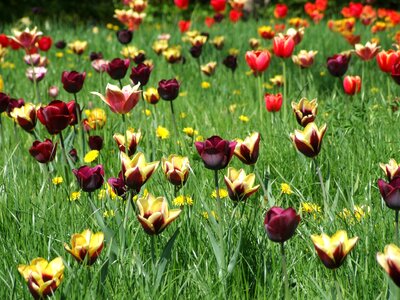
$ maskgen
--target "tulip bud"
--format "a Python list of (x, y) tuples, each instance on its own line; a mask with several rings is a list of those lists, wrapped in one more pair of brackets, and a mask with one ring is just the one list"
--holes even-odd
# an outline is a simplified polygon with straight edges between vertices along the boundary
[(120, 80), (124, 78), (128, 69), (130, 63), (130, 59), (125, 59), (115, 58), (107, 64), (107, 66), (106, 70), (110, 77), (115, 80)]
[(273, 47), (274, 53), (277, 57), (286, 58), (290, 57), (292, 55), (295, 45), (295, 43), (292, 36), (279, 34), (279, 35), (274, 37), (273, 43)]
[(45, 52), (49, 50), (50, 49), (52, 45), (52, 41), (51, 37), (47, 36), (42, 36), (38, 41), (38, 46), (41, 51), (45, 51)]
[(268, 50), (264, 50), (264, 51), (259, 50), (255, 51), (251, 51), (247, 51), (245, 57), (247, 63), (256, 76), (263, 72), (269, 67), (270, 61), (270, 54)]
[(83, 166), (78, 169), (73, 169), (72, 171), (76, 177), (78, 181), (78, 183), (82, 190), (86, 192), (92, 192), (100, 188), (102, 185), (104, 181), (104, 169), (102, 165), (98, 165), (92, 168), (88, 166)]
[(73, 234), (71, 237), (71, 249), (68, 244), (64, 243), (64, 247), (66, 251), (70, 253), (79, 263), (85, 263), (88, 265), (92, 265), (96, 261), (102, 250), (104, 245), (104, 234), (101, 232), (93, 233), (88, 229), (80, 233)]
[(50, 139), (46, 139), (44, 142), (36, 141), (35, 140), (29, 150), (29, 153), (40, 163), (47, 163), (54, 160), (54, 159), (56, 155), (57, 143), (55, 145)]
[(132, 156), (136, 151), (138, 145), (141, 138), (141, 133), (140, 131), (136, 133), (135, 134), (134, 130), (129, 130), (128, 128), (125, 135), (119, 134), (114, 134), (113, 138), (116, 142), (120, 151), (128, 154), (128, 156)]
[(134, 62), (134, 63), (138, 65), (144, 63), (146, 59), (146, 57), (145, 53), (141, 50), (139, 51), (133, 55), (132, 59)]
[(270, 112), (278, 112), (281, 108), (283, 102), (282, 95), (281, 93), (275, 94), (277, 95), (267, 93), (267, 94), (264, 95), (265, 105), (266, 103), (266, 109)]
[(65, 70), (62, 74), (61, 82), (62, 80), (63, 88), (69, 93), (73, 93), (73, 94), (77, 93), (82, 89), (84, 81), (86, 76), (86, 72), (80, 73), (76, 72), (78, 71), (73, 71), (69, 72)]
[(59, 92), (59, 90), (57, 86), (51, 86), (48, 91), (48, 95), (52, 98), (54, 99), (58, 96)]
[(237, 66), (237, 56), (233, 55), (229, 55), (223, 60), (223, 64), (228, 68), (232, 70), (233, 73), (236, 70)]
[(30, 132), (35, 129), (37, 119), (36, 110), (36, 106), (31, 103), (26, 103), (25, 105), (19, 108), (15, 108), (10, 114), (13, 119), (18, 123), (18, 125), (22, 127), (25, 131)]
[(390, 209), (399, 210), (400, 208), (400, 177), (396, 176), (387, 183), (383, 179), (379, 179), (378, 182), (379, 191), (380, 191), (382, 197), (386, 204)]
[(44, 67), (28, 67), (25, 74), (30, 81), (33, 82), (39, 82), (44, 79), (44, 78), (47, 73), (47, 69)]
[(288, 8), (287, 5), (277, 3), (274, 10), (274, 14), (275, 18), (280, 19), (285, 18), (288, 12)]
[(196, 46), (192, 46), (189, 51), (192, 57), (195, 58), (199, 58), (202, 52), (202, 45), (194, 45)]
[(89, 136), (89, 140), (88, 143), (91, 150), (96, 150), (100, 151), (103, 147), (103, 138), (101, 136), (95, 135), (97, 136)]
[(307, 124), (303, 131), (295, 130), (295, 133), (290, 136), (297, 150), (306, 156), (312, 158), (318, 155), (320, 151), (323, 137), (325, 133), (327, 128), (326, 123), (320, 128), (313, 122)]
[(259, 155), (259, 151), (260, 135), (258, 132), (253, 132), (250, 136), (246, 137), (244, 141), (239, 139), (236, 139), (237, 144), (236, 144), (234, 152), (234, 155), (239, 158), (242, 162), (248, 165), (252, 165), (256, 163)]
[(219, 170), (225, 168), (229, 163), (233, 155), (235, 149), (236, 143), (235, 141), (231, 141), (225, 140), (218, 136), (213, 136), (202, 142), (196, 142), (195, 145), (196, 148), (203, 161), (205, 167), (212, 170)]
[(135, 67), (132, 67), (131, 72), (130, 78), (134, 84), (136, 84), (140, 83), (142, 87), (143, 86), (144, 86), (148, 83), (152, 68), (142, 63)]
[(291, 238), (294, 234), (297, 227), (300, 221), (300, 217), (293, 208), (284, 209), (280, 207), (272, 207), (265, 215), (264, 225), (269, 239), (273, 241), (282, 243), (286, 241)]
[(386, 245), (384, 249), (384, 253), (377, 253), (376, 257), (379, 264), (386, 272), (397, 286), (400, 287), (400, 249), (394, 244), (389, 244), (391, 245)]
[(180, 86), (179, 82), (175, 79), (171, 79), (169, 80), (161, 80), (158, 84), (158, 92), (162, 99), (166, 101), (172, 101), (176, 99), (178, 97), (179, 93)]
[(358, 76), (345, 76), (343, 82), (343, 87), (346, 94), (351, 95), (355, 95), (355, 94), (360, 92), (361, 90), (361, 78)]
[(204, 74), (208, 76), (212, 76), (215, 72), (216, 67), (217, 63), (215, 62), (210, 62), (205, 65), (201, 65), (201, 70), (203, 73)]
[(184, 157), (175, 155), (171, 155), (166, 159), (162, 158), (162, 167), (164, 174), (169, 182), (174, 185), (179, 187), (183, 186), (186, 182), (188, 178), (190, 169), (189, 161), (187, 157)]
[(102, 52), (90, 52), (89, 56), (89, 60), (92, 62), (99, 59), (103, 59), (103, 55)]
[(224, 181), (225, 181), (230, 199), (234, 201), (244, 201), (257, 191), (261, 185), (254, 186), (255, 180), (255, 174), (251, 174), (247, 175), (243, 169), (237, 170), (230, 167), (228, 170), (227, 176), (224, 177)]
[(346, 54), (335, 54), (334, 56), (330, 57), (327, 58), (327, 66), (328, 70), (332, 76), (339, 77), (343, 76), (346, 72), (347, 71), (349, 62), (351, 57), (349, 53), (347, 56)]
[(55, 45), (56, 48), (61, 50), (65, 48), (66, 46), (66, 42), (64, 40), (60, 40), (56, 42)]
[(131, 41), (133, 37), (133, 32), (130, 30), (124, 29), (122, 30), (118, 30), (116, 33), (117, 38), (120, 43), (124, 45), (129, 44)]
[(160, 97), (156, 88), (150, 87), (143, 93), (145, 101), (146, 101), (150, 104), (152, 104), (154, 105), (158, 103), (160, 99)]

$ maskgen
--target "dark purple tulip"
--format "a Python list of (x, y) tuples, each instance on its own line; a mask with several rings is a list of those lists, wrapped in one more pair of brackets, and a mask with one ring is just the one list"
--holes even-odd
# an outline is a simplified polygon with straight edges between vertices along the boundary
[(400, 59), (398, 59), (394, 64), (392, 67), (391, 76), (396, 83), (400, 85)]
[(74, 148), (69, 151), (69, 155), (73, 162), (76, 163), (79, 159), (77, 152), (78, 151)]
[(158, 92), (160, 96), (163, 100), (170, 101), (175, 100), (179, 94), (179, 90), (180, 86), (179, 82), (174, 78), (175, 79), (165, 80), (161, 80), (158, 84)]
[(106, 70), (112, 79), (116, 80), (120, 80), (124, 78), (128, 69), (130, 63), (130, 59), (125, 59), (115, 58), (107, 64), (107, 66)]
[(55, 47), (58, 49), (64, 49), (66, 46), (66, 42), (64, 40), (60, 40), (55, 43)]
[(61, 79), (64, 89), (69, 93), (73, 93), (73, 94), (77, 93), (82, 89), (84, 81), (86, 76), (86, 72), (80, 73), (76, 71), (70, 71), (72, 72), (64, 71), (63, 71)]
[(102, 52), (91, 52), (89, 55), (90, 62), (91, 61), (93, 61), (98, 59), (102, 59), (103, 57), (103, 56)]
[(191, 55), (194, 58), (196, 58), (200, 57), (200, 56), (202, 52), (202, 45), (198, 45), (200, 46), (192, 46), (189, 51)]
[(3, 93), (0, 93), (0, 113), (2, 113), (6, 111), (9, 105), (10, 99), (10, 98), (7, 94)]
[(98, 165), (92, 168), (88, 166), (83, 166), (78, 169), (73, 169), (72, 171), (76, 177), (80, 186), (83, 191), (88, 192), (92, 192), (100, 188), (102, 185), (104, 181), (104, 169), (102, 165)]
[(282, 243), (286, 241), (292, 237), (300, 221), (300, 217), (293, 208), (284, 209), (280, 207), (272, 207), (265, 215), (264, 225), (269, 239), (273, 241)]
[(120, 43), (124, 45), (129, 44), (132, 40), (133, 36), (133, 32), (129, 30), (125, 29), (121, 29), (123, 30), (118, 30), (116, 33), (117, 38)]
[(108, 182), (111, 186), (115, 193), (119, 196), (124, 196), (127, 190), (127, 185), (126, 187), (122, 172), (120, 172), (118, 177), (116, 178), (113, 177), (108, 179)]
[(90, 149), (92, 150), (96, 150), (100, 151), (103, 147), (103, 138), (101, 136), (97, 136), (98, 135), (94, 136), (89, 136), (89, 141), (88, 141)]
[(219, 13), (218, 13), (214, 15), (214, 19), (216, 23), (220, 23), (224, 18), (224, 15)]
[(327, 57), (327, 68), (328, 70), (332, 76), (339, 77), (343, 76), (346, 72), (348, 68), (349, 62), (351, 57), (350, 54), (336, 54), (331, 57)]
[(207, 39), (208, 40), (210, 36), (210, 33), (208, 32), (201, 32), (200, 35), (206, 37)]
[(233, 73), (236, 70), (237, 66), (237, 56), (233, 55), (229, 55), (223, 60), (223, 64), (228, 68), (232, 70)]
[(53, 143), (50, 139), (46, 139), (46, 140), (42, 142), (38, 141), (34, 141), (30, 149), (29, 148), (29, 153), (40, 163), (47, 163), (53, 160), (54, 160), (56, 154), (57, 144), (58, 143), (54, 144)]
[(58, 100), (54, 100), (44, 107), (40, 107), (37, 111), (37, 116), (39, 120), (46, 128), (50, 134), (58, 134), (70, 124), (71, 120), (71, 116), (66, 103), (62, 101)]
[(66, 104), (71, 117), (71, 120), (69, 125), (75, 125), (79, 122), (78, 121), (77, 113), (81, 114), (80, 108), (79, 104), (73, 100), (67, 103)]
[(381, 195), (385, 202), (388, 207), (395, 210), (399, 210), (400, 208), (400, 177), (396, 176), (388, 183), (381, 179), (378, 180), (378, 185)]
[(137, 55), (133, 57), (133, 61), (138, 65), (139, 64), (144, 63), (144, 62), (146, 59), (146, 57), (144, 53), (140, 52), (138, 53), (137, 54)]
[(131, 72), (130, 79), (134, 82), (132, 83), (136, 84), (140, 82), (141, 87), (142, 86), (144, 86), (148, 83), (152, 68), (147, 65), (141, 63), (135, 67), (132, 67)]
[(234, 141), (223, 140), (220, 136), (213, 136), (202, 142), (196, 142), (195, 146), (204, 163), (205, 167), (212, 170), (219, 170), (224, 168), (227, 166), (231, 159), (235, 150), (236, 142)]
[(25, 103), (24, 99), (21, 98), (17, 100), (17, 99), (10, 98), (6, 111), (9, 117), (11, 117), (10, 113), (12, 112), (14, 108), (19, 108), (25, 105)]

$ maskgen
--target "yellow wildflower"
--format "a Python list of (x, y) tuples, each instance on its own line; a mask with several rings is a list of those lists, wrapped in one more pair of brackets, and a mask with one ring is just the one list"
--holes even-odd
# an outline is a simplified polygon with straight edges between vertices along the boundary
[(198, 135), (198, 131), (193, 129), (192, 127), (185, 127), (183, 130), (184, 133), (190, 137), (193, 137), (194, 135)]
[(181, 112), (180, 114), (180, 118), (183, 119), (187, 117), (187, 114), (185, 112)]
[(169, 130), (167, 128), (160, 126), (158, 126), (156, 130), (156, 135), (158, 138), (165, 139), (169, 138), (170, 134)]
[(189, 196), (187, 196), (181, 195), (177, 197), (172, 201), (173, 205), (178, 206), (189, 205), (189, 206), (193, 205), (193, 199)]
[(369, 206), (361, 205), (362, 206), (355, 205), (354, 208), (354, 217), (360, 222), (362, 218), (363, 218), (369, 215), (370, 213), (370, 208)]
[[(202, 212), (202, 214), (203, 218), (208, 219), (209, 217), (209, 215), (207, 211), (206, 211)], [(211, 213), (216, 220), (218, 220), (218, 218), (215, 211), (211, 211)]]
[(302, 202), (301, 204), (301, 208), (302, 212), (309, 213), (317, 213), (321, 212), (321, 207), (318, 205), (314, 203), (308, 202)]
[(144, 113), (147, 117), (151, 115), (151, 111), (149, 109), (145, 109), (144, 112)]
[(74, 191), (76, 192), (72, 192), (69, 199), (71, 201), (75, 201), (80, 199), (81, 193), (80, 191)]
[(321, 71), (320, 74), (321, 77), (325, 76), (326, 72), (325, 74), (325, 71)]
[(95, 25), (92, 29), (92, 33), (94, 34), (98, 34), (99, 32), (99, 28), (96, 26)]
[(207, 89), (211, 87), (211, 84), (209, 82), (205, 81), (204, 80), (201, 84), (201, 86), (203, 89)]
[(106, 26), (106, 28), (111, 30), (113, 28), (113, 24), (111, 23), (107, 23)]
[(0, 74), (0, 92), (2, 92), (4, 88), (4, 82), (2, 77)]
[(229, 107), (229, 111), (232, 113), (234, 113), (237, 107), (237, 104), (231, 104)]
[(288, 195), (292, 194), (292, 191), (290, 185), (286, 183), (281, 183), (281, 191), (283, 194), (287, 194)]
[(370, 90), (370, 91), (372, 94), (376, 94), (379, 93), (379, 88), (375, 87), (372, 87)]
[(103, 213), (103, 217), (106, 218), (110, 218), (115, 216), (115, 214), (114, 210), (107, 210), (109, 211), (104, 211)]
[(200, 136), (197, 136), (195, 140), (198, 142), (202, 142), (204, 140), (203, 136), (199, 135)]
[(265, 89), (273, 89), (273, 85), (268, 83), (264, 83), (263, 86)]
[(60, 176), (56, 177), (55, 176), (52, 180), (52, 183), (55, 185), (59, 185), (63, 182), (63, 178)]
[(90, 163), (94, 161), (98, 158), (99, 154), (99, 151), (97, 150), (92, 150), (90, 151), (85, 155), (84, 160), (85, 163)]
[[(228, 191), (224, 189), (220, 188), (219, 191), (219, 195), (220, 199), (222, 199), (228, 197)], [(216, 199), (217, 198), (217, 194), (215, 189), (214, 191), (213, 191), (211, 196)]]
[(180, 97), (184, 97), (187, 96), (187, 92), (185, 91), (181, 92), (179, 94)]
[(239, 90), (233, 90), (233, 95), (240, 95), (241, 93), (241, 91)]
[(239, 118), (240, 121), (245, 122), (249, 122), (249, 117), (248, 117), (244, 115), (240, 115)]
[(118, 25), (114, 25), (112, 28), (112, 30), (117, 31), (119, 30), (119, 26)]

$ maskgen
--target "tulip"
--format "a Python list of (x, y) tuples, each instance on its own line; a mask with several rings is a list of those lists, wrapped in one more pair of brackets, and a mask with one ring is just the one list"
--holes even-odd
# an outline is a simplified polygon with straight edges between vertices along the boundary
[(128, 128), (125, 135), (119, 134), (114, 134), (113, 138), (116, 142), (120, 151), (128, 154), (128, 156), (131, 156), (136, 152), (137, 146), (141, 138), (141, 133), (140, 131), (136, 133), (135, 134), (134, 130), (129, 130)]
[(380, 47), (375, 43), (367, 42), (365, 45), (365, 46), (361, 44), (356, 44), (355, 47), (355, 51), (356, 55), (362, 59), (364, 61), (368, 61), (372, 59), (378, 54)]
[(148, 83), (152, 68), (147, 65), (140, 63), (138, 66), (134, 67), (132, 67), (131, 72), (130, 79), (134, 82), (132, 83), (136, 84), (140, 83), (141, 86), (145, 86)]
[(56, 42), (55, 45), (56, 48), (61, 50), (65, 48), (66, 46), (66, 42), (64, 40), (60, 40)]
[(292, 36), (279, 34), (279, 35), (274, 37), (273, 43), (273, 47), (274, 53), (277, 57), (286, 58), (290, 57), (292, 55), (295, 45), (295, 43)]
[(82, 166), (78, 169), (73, 169), (72, 171), (76, 177), (79, 185), (82, 190), (90, 193), (98, 189), (103, 185), (104, 179), (104, 169), (102, 165), (98, 165), (92, 168), (88, 166)]
[(317, 110), (318, 106), (317, 99), (314, 99), (310, 101), (306, 98), (302, 98), (298, 103), (294, 102), (292, 102), (292, 108), (295, 114), (297, 121), (300, 125), (304, 127), (308, 124), (314, 121), (317, 115)]
[(102, 250), (104, 245), (104, 234), (101, 232), (96, 233), (92, 233), (88, 228), (81, 233), (77, 233), (72, 235), (71, 240), (71, 249), (68, 244), (64, 243), (64, 247), (66, 251), (70, 253), (79, 263), (87, 263), (87, 265), (92, 265), (96, 261)]
[(211, 45), (212, 43), (214, 47), (218, 50), (222, 50), (224, 46), (225, 41), (225, 37), (223, 36), (217, 36), (211, 41)]
[(345, 76), (343, 82), (343, 87), (346, 94), (351, 95), (355, 95), (355, 94), (360, 92), (361, 90), (361, 78), (358, 76)]
[(25, 50), (29, 50), (30, 48), (34, 47), (39, 38), (42, 34), (43, 33), (39, 31), (38, 32), (36, 27), (31, 30), (27, 27), (24, 31), (14, 30), (13, 32), (14, 36), (10, 37), (13, 41), (15, 41), (18, 45), (22, 46)]
[(306, 156), (313, 158), (319, 154), (322, 142), (322, 140), (327, 128), (326, 123), (320, 128), (316, 127), (318, 126), (313, 122), (309, 122), (305, 127), (303, 131), (295, 130), (295, 133), (290, 136), (297, 150)]
[(174, 79), (166, 80), (161, 80), (158, 84), (158, 92), (162, 99), (166, 101), (172, 101), (176, 99), (179, 94), (180, 84), (175, 78)]
[(25, 105), (19, 108), (15, 108), (10, 114), (11, 116), (25, 131), (30, 132), (34, 130), (36, 123), (37, 119), (36, 112), (36, 108), (34, 104), (30, 103), (26, 103)]
[(190, 169), (189, 159), (186, 157), (179, 156), (173, 154), (168, 157), (168, 159), (162, 158), (162, 169), (164, 174), (169, 182), (174, 185), (178, 187), (183, 186), (186, 182), (188, 178)]
[(343, 230), (339, 230), (331, 237), (325, 234), (317, 235), (312, 235), (311, 238), (313, 242), (318, 255), (325, 266), (330, 269), (335, 269), (341, 266), (349, 252), (353, 249), (358, 240), (358, 237), (354, 237), (348, 240), (347, 232)]
[(151, 87), (147, 89), (143, 94), (145, 101), (146, 101), (150, 104), (152, 104), (154, 105), (158, 103), (160, 99), (160, 97), (156, 88)]
[(8, 107), (10, 102), (10, 98), (7, 94), (0, 92), (0, 113), (2, 113), (6, 111)]
[(382, 179), (378, 179), (378, 186), (382, 197), (388, 207), (397, 211), (400, 210), (400, 176), (396, 176), (387, 182), (386, 182)]
[(89, 58), (91, 62), (92, 62), (99, 59), (103, 59), (103, 55), (102, 52), (96, 52), (92, 51), (91, 53), (90, 51)]
[(244, 139), (244, 141), (240, 139), (235, 140), (237, 143), (235, 147), (234, 154), (237, 157), (244, 163), (248, 165), (252, 165), (256, 163), (259, 155), (259, 151), (260, 135), (258, 132), (254, 132), (249, 136)]
[(118, 40), (121, 44), (125, 45), (130, 43), (133, 37), (133, 32), (130, 30), (124, 29), (116, 31), (116, 35)]
[(140, 82), (134, 86), (126, 85), (121, 90), (118, 86), (108, 83), (106, 87), (106, 95), (104, 96), (97, 92), (91, 92), (92, 94), (100, 97), (110, 108), (112, 112), (120, 114), (126, 114), (132, 110), (136, 105), (139, 101), (141, 91), (139, 90)]
[(110, 77), (115, 80), (120, 80), (124, 78), (128, 69), (130, 63), (130, 59), (125, 59), (115, 58), (107, 64), (107, 66), (106, 70)]
[(283, 4), (276, 4), (274, 11), (274, 14), (275, 18), (280, 19), (285, 18), (288, 12), (288, 8), (287, 5)]
[(95, 108), (97, 109), (90, 110), (86, 110), (85, 112), (88, 118), (84, 120), (83, 121), (85, 130), (87, 131), (91, 129), (99, 129), (103, 128), (106, 123), (107, 119), (106, 114), (104, 110), (99, 108)]
[(22, 98), (17, 100), (17, 99), (10, 98), (8, 104), (6, 111), (9, 117), (11, 117), (10, 113), (16, 108), (19, 108), (25, 105), (25, 101)]
[(166, 61), (171, 64), (176, 63), (182, 60), (182, 56), (181, 51), (179, 47), (170, 47), (162, 52), (163, 55)]
[(392, 79), (398, 84), (400, 85), (400, 55), (399, 58), (395, 64), (394, 64), (392, 68), (391, 75)]
[(219, 170), (225, 168), (229, 163), (232, 157), (237, 143), (234, 141), (223, 140), (220, 136), (213, 136), (202, 142), (196, 142), (195, 145), (196, 148), (203, 161), (205, 167), (212, 170)]
[(174, 0), (174, 3), (176, 7), (182, 10), (186, 10), (188, 8), (189, 4), (189, 0)]
[(125, 194), (127, 190), (124, 179), (122, 171), (120, 171), (118, 177), (116, 178), (113, 177), (108, 179), (108, 183), (116, 194), (119, 196), (124, 197)]
[(247, 175), (243, 169), (237, 170), (230, 167), (228, 170), (227, 176), (224, 177), (230, 199), (234, 201), (244, 201), (257, 191), (261, 185), (254, 186), (255, 180), (255, 174), (251, 174)]
[(31, 82), (40, 82), (45, 76), (47, 72), (47, 69), (44, 67), (29, 67), (31, 68), (27, 68), (25, 75)]
[(167, 51), (168, 45), (168, 40), (167, 40), (161, 39), (163, 40), (157, 40), (153, 43), (152, 48), (154, 52), (158, 55), (162, 54), (166, 49)]
[(223, 63), (226, 67), (232, 70), (233, 73), (236, 70), (237, 66), (237, 56), (233, 55), (228, 55), (228, 56), (224, 58)]
[(332, 76), (339, 77), (343, 76), (346, 72), (347, 71), (349, 62), (351, 57), (350, 54), (336, 54), (331, 57), (327, 57), (327, 66), (328, 70)]
[(394, 244), (388, 244), (390, 245), (386, 245), (384, 249), (384, 253), (382, 253), (378, 252), (376, 257), (379, 264), (386, 272), (393, 281), (399, 288), (400, 286), (400, 248), (398, 247)]
[(192, 46), (189, 51), (192, 57), (194, 58), (198, 58), (200, 57), (202, 52), (202, 47), (204, 46), (200, 45), (198, 46)]
[(291, 28), (289, 28), (286, 33), (286, 35), (291, 36), (293, 38), (295, 45), (297, 45), (302, 41), (304, 34), (304, 27), (302, 27), (297, 29)]
[(50, 139), (46, 139), (46, 140), (42, 142), (38, 141), (34, 141), (32, 145), (29, 150), (29, 153), (40, 163), (47, 163), (54, 160), (54, 159), (56, 155), (57, 143), (55, 145)]
[(297, 55), (293, 55), (292, 58), (293, 62), (297, 65), (298, 65), (302, 68), (308, 68), (313, 65), (315, 56), (318, 52), (319, 51), (311, 51), (301, 50)]
[(125, 183), (128, 188), (133, 189), (137, 193), (139, 193), (141, 188), (147, 181), (158, 167), (159, 161), (152, 162), (147, 164), (143, 153), (140, 152), (134, 155), (131, 160), (128, 155), (121, 151), (122, 170), (124, 177)]
[[(78, 120), (81, 116), (81, 112), (79, 104), (77, 103), (73, 100), (72, 100), (67, 103), (66, 104), (68, 108), (71, 118), (70, 124), (68, 125), (74, 125), (78, 124)], [(79, 118), (78, 119), (78, 114), (79, 114)]]
[(37, 116), (39, 120), (46, 128), (50, 134), (58, 134), (70, 124), (71, 120), (71, 116), (66, 103), (62, 101), (58, 100), (52, 100), (48, 105), (44, 107), (40, 107), (37, 111)]
[(75, 94), (79, 92), (82, 89), (84, 81), (86, 76), (86, 72), (80, 73), (76, 71), (70, 71), (72, 72), (64, 71), (63, 70), (61, 79), (63, 86), (64, 90), (68, 92), (69, 93)]
[(275, 94), (277, 95), (267, 93), (267, 94), (264, 95), (265, 105), (266, 103), (266, 109), (270, 112), (278, 112), (281, 108), (283, 100), (282, 98), (282, 94), (281, 93)]
[(59, 90), (57, 86), (50, 86), (48, 90), (48, 94), (51, 98), (55, 99), (58, 95), (59, 94)]
[[(275, 36), (275, 30), (274, 32), (271, 26), (262, 26), (258, 28), (258, 33), (261, 38), (270, 40), (271, 39)], [(256, 39), (251, 39), (249, 42), (251, 48), (254, 49), (258, 48), (259, 44), (259, 41)]]
[(391, 73), (394, 65), (400, 56), (400, 51), (389, 50), (387, 51), (383, 50), (377, 54), (376, 58), (378, 65), (382, 72)]
[(77, 155), (77, 150), (74, 148), (70, 150), (68, 154), (69, 154), (69, 156), (75, 164), (79, 159), (78, 154)]
[(88, 140), (89, 148), (92, 150), (96, 150), (100, 151), (103, 147), (103, 138), (100, 136), (96, 135), (94, 136), (89, 136), (89, 142)]
[(247, 51), (245, 57), (247, 63), (254, 73), (255, 75), (259, 74), (263, 72), (269, 67), (270, 61), (270, 54), (268, 50), (262, 50), (264, 51), (259, 50), (253, 51), (255, 50), (251, 51)]
[[(259, 48), (260, 44), (260, 40), (255, 38), (251, 38), (250, 40), (249, 38), (249, 45), (251, 49), (256, 50)], [(273, 37), (272, 35), (271, 39)]]
[(168, 209), (168, 202), (165, 197), (155, 197), (149, 193), (144, 197), (138, 199), (136, 203), (139, 210), (139, 214), (137, 217), (143, 228), (146, 233), (150, 235), (157, 235), (161, 233), (168, 225), (178, 217), (181, 212), (181, 209)]
[(381, 168), (385, 173), (387, 177), (388, 181), (390, 181), (394, 179), (396, 177), (400, 177), (400, 165), (394, 159), (390, 159), (389, 163), (387, 164), (380, 163), (380, 166)]
[(18, 268), (19, 273), (23, 276), (28, 285), (29, 290), (32, 295), (35, 299), (42, 299), (50, 296), (54, 293), (61, 283), (64, 277), (64, 265), (61, 257), (58, 257), (49, 262), (43, 258), (39, 257), (32, 260), (29, 265), (19, 265)]
[(85, 41), (76, 40), (68, 45), (68, 46), (74, 53), (78, 55), (82, 55), (85, 50), (86, 50), (88, 43)]
[(264, 226), (267, 233), (269, 239), (275, 242), (283, 243), (289, 239), (293, 236), (298, 225), (300, 221), (300, 216), (296, 214), (296, 211), (292, 208), (283, 209), (283, 208), (274, 206), (268, 210), (265, 216), (264, 222)]
[(213, 9), (216, 13), (224, 11), (226, 6), (226, 0), (212, 0), (210, 1), (210, 5), (211, 5)]
[(51, 38), (52, 37), (46, 36), (42, 36), (38, 41), (38, 48), (42, 51), (48, 51), (51, 47), (53, 42)]
[(205, 65), (203, 65), (201, 66), (201, 70), (205, 75), (210, 76), (214, 74), (215, 72), (216, 67), (217, 63), (215, 62), (210, 62)]
[(229, 18), (232, 23), (236, 23), (237, 22), (242, 18), (243, 14), (241, 11), (233, 10), (232, 9), (229, 13)]
[(109, 62), (101, 58), (99, 59), (97, 59), (93, 60), (91, 64), (93, 68), (94, 68), (96, 72), (101, 73), (106, 72)]
[(28, 54), (24, 56), (24, 62), (29, 66), (37, 66), (39, 64), (41, 56), (37, 53), (33, 54)]

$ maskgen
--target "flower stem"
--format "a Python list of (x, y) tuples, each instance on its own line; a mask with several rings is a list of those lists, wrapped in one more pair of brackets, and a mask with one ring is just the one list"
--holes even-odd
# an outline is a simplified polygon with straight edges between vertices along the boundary
[(218, 170), (214, 170), (214, 178), (216, 194), (217, 206), (217, 215), (221, 220), (221, 208), (220, 193), (219, 189), (218, 174)]
[[(173, 101), (169, 101), (170, 103), (171, 112), (172, 120), (174, 128), (174, 132), (176, 141), (175, 143), (177, 142), (179, 137), (178, 138), (178, 133), (176, 121), (174, 110), (173, 103)], [(177, 148), (177, 144), (175, 144), (175, 148)]]
[(120, 89), (122, 90), (123, 86), (121, 81), (119, 78), (118, 82), (119, 82)]
[(282, 276), (284, 280), (284, 289), (285, 287), (284, 295), (284, 299), (287, 300), (289, 299), (289, 284), (287, 270), (286, 258), (285, 253), (284, 246), (284, 242), (281, 243), (281, 248), (282, 266)]
[[(257, 78), (258, 94), (258, 100), (260, 104), (260, 124), (263, 124), (263, 97), (262, 80), (262, 74), (259, 74)], [(262, 127), (261, 125), (260, 127)]]
[(286, 66), (285, 59), (282, 60), (283, 75), (282, 73), (283, 79), (283, 120), (286, 121), (287, 115), (287, 107), (286, 103), (287, 99), (287, 85), (286, 70)]
[(395, 210), (395, 227), (396, 225), (395, 230), (395, 242), (398, 246), (399, 242), (399, 210)]
[(325, 188), (325, 186), (321, 172), (320, 167), (316, 158), (313, 159), (313, 160), (315, 164), (316, 174), (317, 172), (320, 183), (323, 196), (324, 202), (324, 208), (325, 218), (327, 215), (328, 204), (327, 201), (327, 194)]
[(86, 147), (85, 136), (84, 127), (81, 121), (81, 117), (80, 110), (77, 98), (77, 94), (75, 92), (74, 94), (74, 98), (76, 105), (76, 111), (78, 126), (80, 127), (81, 135), (81, 142), (83, 154), (84, 156), (86, 153)]
[(65, 145), (63, 137), (61, 130), (60, 133), (59, 133), (61, 145), (64, 158), (66, 162), (65, 169), (65, 177), (69, 185), (70, 182), (69, 177), (69, 165), (70, 163), (66, 152)]
[(156, 264), (155, 248), (155, 237), (153, 234), (151, 237), (151, 253), (153, 268)]

